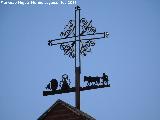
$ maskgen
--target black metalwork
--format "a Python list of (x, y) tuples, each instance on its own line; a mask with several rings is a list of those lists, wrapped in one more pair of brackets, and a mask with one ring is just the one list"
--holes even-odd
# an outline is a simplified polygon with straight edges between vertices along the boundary
[[(71, 39), (75, 37), (79, 37), (77, 36), (76, 35), (75, 30), (76, 26), (75, 24), (75, 20), (70, 20), (66, 26), (64, 27), (64, 31), (60, 33), (61, 38), (60, 39), (50, 40), (49, 39), (48, 44), (49, 46), (56, 45), (60, 44), (60, 49), (64, 51), (64, 55), (68, 55), (71, 58), (75, 58), (75, 42), (74, 40), (68, 41), (64, 41), (66, 39)], [(104, 36), (95, 38), (91, 38), (87, 39), (83, 38), (81, 40), (77, 40), (75, 41), (80, 41), (81, 45), (80, 43), (80, 54), (84, 56), (88, 55), (87, 54), (87, 52), (91, 52), (91, 47), (95, 45), (95, 41), (92, 40), (97, 39), (108, 37), (108, 32), (100, 33), (96, 33), (96, 28), (92, 26), (92, 20), (88, 21), (84, 18), (80, 19), (80, 35), (78, 35), (82, 37), (94, 35), (101, 34), (103, 35), (104, 33)], [(58, 43), (55, 42), (58, 41)], [(62, 39), (63, 41), (61, 41)]]
[(52, 79), (50, 82), (45, 88), (55, 92), (55, 90), (56, 92), (59, 85), (60, 89), (58, 90), (62, 90), (65, 91), (69, 89), (70, 89), (70, 83), (71, 85), (70, 79), (69, 79), (67, 74), (63, 74), (65, 75), (62, 75), (62, 79), (59, 84), (58, 86), (58, 81), (56, 79)]
[[(92, 26), (92, 19), (89, 23), (85, 18), (82, 18), (80, 21), (80, 36), (93, 35), (95, 34), (96, 30), (96, 28)], [(74, 55), (75, 51), (74, 46), (75, 46), (75, 42), (74, 40), (71, 44), (65, 43), (65, 42), (60, 45), (61, 50), (65, 51), (64, 52), (64, 55), (69, 55), (69, 57), (75, 58), (75, 53)], [(71, 37), (70, 35), (74, 36), (79, 37), (77, 36), (76, 35), (74, 30), (75, 28), (75, 22), (72, 21), (74, 20), (70, 20), (68, 24), (69, 25), (66, 25), (65, 29), (64, 27), (65, 31), (63, 32), (61, 32), (60, 36), (66, 38)], [(94, 46), (95, 44), (96, 43), (92, 40), (88, 40), (84, 42), (80, 41), (81, 45), (80, 50), (80, 54), (84, 56), (86, 56), (87, 52), (90, 52), (91, 50), (91, 46)]]
[(111, 84), (108, 84), (109, 79), (108, 78), (108, 74), (107, 76), (104, 72), (102, 77), (98, 77), (97, 75), (97, 77), (93, 77), (89, 76), (90, 77), (84, 76), (84, 82), (87, 82), (87, 86), (101, 85), (105, 85), (109, 86)]
[[(85, 18), (82, 18), (80, 21), (80, 36), (93, 35), (95, 34), (96, 30), (96, 28), (92, 26), (92, 20), (88, 22)], [(60, 35), (62, 39), (66, 39), (72, 37), (76, 37), (74, 36), (79, 37), (77, 36), (76, 35), (75, 30), (76, 24), (75, 26), (75, 22), (74, 20), (70, 20), (66, 26), (65, 25), (64, 31), (60, 33)], [(64, 51), (64, 55), (68, 55), (71, 58), (75, 58), (75, 41), (70, 42), (72, 43), (66, 42), (62, 42), (60, 45), (60, 49)], [(84, 56), (86, 56), (87, 52), (90, 52), (91, 50), (91, 46), (94, 46), (95, 44), (96, 43), (92, 40), (88, 40), (84, 42), (80, 41), (81, 45), (80, 50), (80, 54)], [(49, 44), (50, 46), (50, 42), (49, 40)]]
[(69, 57), (74, 58), (75, 58), (75, 49), (74, 45), (75, 47), (75, 42), (70, 43), (72, 44), (68, 43), (66, 44), (64, 43), (63, 43), (60, 45), (60, 49), (64, 51), (64, 55), (69, 55)]
[(85, 42), (81, 42), (81, 46), (80, 53), (81, 54), (84, 56), (88, 55), (87, 54), (87, 52), (91, 52), (91, 46), (94, 46), (95, 44), (95, 42), (91, 40), (89, 40)]
[(75, 10), (74, 14), (75, 16), (74, 20), (69, 20), (69, 21), (65, 27), (63, 32), (60, 32), (60, 38), (48, 41), (48, 45), (51, 46), (56, 45), (60, 45), (60, 49), (64, 51), (64, 55), (68, 55), (70, 58), (74, 58), (75, 60), (75, 87), (71, 87), (70, 84), (71, 84), (70, 79), (69, 79), (67, 74), (62, 75), (62, 79), (59, 84), (60, 89), (57, 90), (58, 86), (58, 82), (55, 79), (48, 84), (46, 88), (46, 89), (50, 89), (50, 91), (43, 91), (43, 96), (58, 94), (73, 92), (77, 93), (76, 94), (75, 96), (76, 100), (76, 108), (79, 109), (80, 109), (80, 91), (95, 89), (99, 88), (110, 87), (110, 84), (108, 84), (108, 77), (104, 72), (102, 76), (103, 77), (94, 77), (88, 76), (90, 77), (84, 76), (84, 82), (87, 82), (87, 86), (83, 87), (80, 86), (81, 63), (81, 56), (86, 56), (88, 52), (91, 52), (91, 49), (94, 45), (95, 47), (95, 40), (101, 39), (104, 38), (108, 38), (109, 34), (108, 32), (103, 32), (99, 33), (95, 32), (97, 31), (95, 27), (92, 24), (92, 20), (89, 21), (85, 18), (81, 18), (80, 10), (81, 12), (81, 10), (79, 6), (77, 6), (76, 8), (75, 6)]
[[(59, 84), (60, 88), (60, 89), (57, 90), (58, 84), (57, 80), (56, 79), (52, 79), (48, 85), (47, 85), (46, 89), (50, 89), (52, 91), (43, 91), (43, 96), (52, 95), (65, 93), (74, 92), (76, 91), (75, 87), (70, 87), (71, 81), (70, 83), (70, 79), (69, 79), (67, 74), (63, 74), (65, 75), (62, 75), (62, 79)], [(103, 77), (97, 77), (99, 76), (94, 77), (88, 76), (89, 77), (85, 76), (84, 77), (84, 82), (87, 82), (87, 86), (81, 87), (80, 86), (80, 91), (95, 89), (100, 88), (110, 87), (110, 84), (108, 83), (109, 79), (108, 78), (108, 74), (107, 76), (104, 72), (102, 76)]]
[(87, 86), (93, 85), (100, 84), (100, 77), (94, 77), (88, 76), (90, 77), (84, 76), (84, 82), (87, 82)]
[(56, 79), (52, 79), (48, 85), (47, 85), (46, 89), (51, 89), (49, 90), (55, 91), (58, 87), (58, 81)]
[(68, 79), (68, 75), (67, 74), (63, 74), (65, 75), (62, 75), (62, 80), (61, 80), (59, 85), (61, 88), (61, 90), (68, 90), (70, 87), (70, 82), (71, 84), (69, 77)]
[(108, 74), (107, 76), (104, 72), (103, 75), (101, 78), (103, 81), (102, 82), (104, 86), (106, 84), (109, 85), (108, 83), (109, 79), (108, 78)]
[(90, 34), (95, 34), (96, 32), (96, 28), (92, 26), (92, 20), (88, 22), (85, 18), (82, 18), (80, 21), (80, 25), (82, 30), (81, 31), (80, 35), (84, 35), (85, 33)]
[[(66, 93), (75, 92), (75, 90), (76, 92), (75, 87), (72, 87), (66, 90), (61, 90), (61, 89), (54, 91), (43, 91), (43, 96), (53, 95), (57, 94), (61, 94)], [(101, 88), (110, 87), (110, 83), (109, 85), (96, 85), (92, 86), (80, 87), (80, 91), (91, 90)]]
[(66, 26), (64, 27), (64, 31), (60, 33), (61, 38), (66, 38), (70, 36), (70, 35), (75, 36), (75, 31), (74, 33), (75, 25), (75, 21), (74, 20), (70, 20)]

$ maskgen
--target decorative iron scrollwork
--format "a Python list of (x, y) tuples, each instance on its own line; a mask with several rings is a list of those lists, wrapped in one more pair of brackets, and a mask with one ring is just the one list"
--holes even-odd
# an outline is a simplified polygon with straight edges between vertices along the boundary
[(75, 47), (75, 42), (70, 43), (72, 44), (68, 43), (66, 44), (64, 43), (63, 43), (60, 45), (60, 49), (64, 51), (64, 55), (69, 55), (70, 58), (74, 58), (75, 56), (75, 49), (74, 45)]
[[(92, 26), (92, 19), (89, 23), (85, 18), (82, 18), (80, 21), (81, 32), (80, 35), (91, 34), (95, 34), (96, 30), (96, 28)], [(84, 56), (88, 55), (87, 54), (87, 52), (91, 52), (91, 46), (94, 46), (95, 44), (96, 43), (92, 40), (89, 40), (85, 42), (84, 41), (82, 42), (81, 40), (80, 54)]]
[[(86, 56), (88, 52), (91, 52), (91, 47), (95, 45), (95, 40), (98, 39), (105, 38), (109, 36), (109, 34), (108, 32), (96, 33), (96, 29), (93, 25), (92, 27), (92, 20), (88, 21), (86, 20), (88, 19), (82, 18), (79, 16), (81, 15), (80, 12), (81, 10), (79, 6), (78, 6), (76, 7), (75, 8), (75, 20), (70, 20), (64, 28), (64, 29), (60, 34), (60, 38), (48, 41), (48, 45), (51, 46), (56, 45), (60, 45), (60, 49), (64, 51), (64, 55), (68, 55), (71, 58), (75, 58), (75, 69), (78, 68), (78, 72), (76, 72), (76, 77), (81, 75), (80, 68), (81, 68), (80, 55)], [(95, 89), (99, 88), (110, 87), (110, 84), (108, 84), (108, 77), (104, 72), (102, 77), (95, 76), (97, 77), (85, 76), (84, 77), (84, 82), (87, 82), (87, 85), (83, 87), (82, 87), (77, 84), (80, 84), (79, 81), (76, 81), (77, 83), (75, 87), (71, 87), (70, 84), (71, 84), (70, 79), (69, 79), (67, 74), (62, 75), (62, 78), (58, 85), (58, 81), (56, 79), (52, 79), (48, 85), (47, 84), (46, 89), (49, 89), (49, 91), (43, 91), (43, 96), (58, 94), (73, 92), (81, 91)], [(78, 62), (79, 66), (77, 66), (77, 60), (79, 59), (79, 64)], [(59, 89), (57, 91), (57, 89), (59, 85)], [(70, 39), (72, 40), (67, 40)]]
[[(80, 36), (82, 36), (86, 34), (95, 34), (96, 30), (96, 28), (92, 26), (92, 20), (88, 22), (85, 18), (82, 18), (80, 21), (80, 30), (81, 28), (80, 32), (81, 30)], [(64, 27), (64, 31), (60, 33), (60, 35), (63, 39), (66, 38), (75, 36), (75, 22), (74, 20), (70, 20), (66, 26)], [(60, 44), (60, 49), (64, 51), (64, 55), (68, 55), (71, 58), (75, 58), (75, 42), (69, 43), (64, 43), (66, 42)], [(96, 43), (92, 40), (89, 40), (85, 42), (84, 41), (82, 42), (81, 40), (80, 54), (84, 56), (88, 55), (87, 54), (87, 52), (91, 52), (91, 46), (94, 46), (95, 44)], [(49, 46), (51, 43), (51, 41), (49, 41), (48, 44)], [(76, 9), (78, 9), (77, 7)]]
[(92, 26), (92, 19), (89, 23), (85, 18), (82, 18), (80, 21), (80, 26), (82, 30), (81, 29), (81, 34), (79, 35), (84, 35), (84, 33), (91, 34), (95, 34), (96, 32), (96, 28)]
[(94, 46), (95, 44), (96, 43), (92, 40), (89, 40), (85, 42), (81, 42), (81, 44), (80, 53), (85, 56), (86, 56), (87, 52), (91, 52), (91, 46)]
[(64, 27), (64, 31), (60, 33), (60, 35), (62, 38), (66, 38), (70, 36), (70, 35), (74, 36), (75, 34), (74, 30), (75, 28), (75, 21), (74, 20), (70, 20), (66, 26)]
[[(74, 20), (70, 20), (66, 26), (64, 27), (64, 31), (60, 33), (60, 35), (62, 38), (66, 38), (70, 36), (75, 36), (75, 31), (74, 33), (75, 27), (75, 21)], [(60, 49), (64, 51), (64, 55), (69, 55), (70, 58), (74, 58), (75, 57), (75, 53), (74, 46), (75, 42), (71, 42), (73, 43), (64, 43), (60, 44)]]

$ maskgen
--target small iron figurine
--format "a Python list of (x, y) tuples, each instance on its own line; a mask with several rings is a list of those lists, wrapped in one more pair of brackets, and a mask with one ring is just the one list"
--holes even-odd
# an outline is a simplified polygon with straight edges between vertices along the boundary
[(48, 85), (46, 85), (48, 86), (44, 88), (49, 89), (51, 90), (54, 91), (58, 88), (58, 81), (56, 79), (52, 79)]
[(84, 76), (84, 82), (87, 82), (87, 86), (94, 86), (105, 85), (110, 86), (110, 84), (108, 84), (109, 79), (108, 81), (108, 74), (107, 76), (104, 72), (102, 77), (98, 77), (97, 75), (97, 77), (93, 77), (89, 76), (90, 77)]
[(67, 74), (63, 74), (65, 75), (62, 75), (62, 80), (61, 80), (59, 85), (61, 88), (61, 90), (68, 90), (70, 87), (70, 83), (71, 83), (69, 78), (68, 80), (68, 75)]
[(109, 81), (108, 78), (108, 74), (107, 76), (104, 72), (102, 78), (103, 81), (102, 82), (104, 86), (106, 82), (107, 84), (107, 86), (109, 86), (108, 81)]
[(87, 82), (87, 86), (96, 85), (100, 84), (100, 77), (94, 77), (88, 76), (90, 77), (84, 76), (84, 82)]

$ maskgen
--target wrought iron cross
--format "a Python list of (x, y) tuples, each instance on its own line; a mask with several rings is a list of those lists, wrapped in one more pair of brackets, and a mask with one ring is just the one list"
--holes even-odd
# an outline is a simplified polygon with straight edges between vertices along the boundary
[[(95, 40), (108, 37), (109, 33), (107, 32), (98, 33), (96, 32), (96, 28), (92, 26), (92, 20), (88, 21), (84, 18), (81, 18), (81, 13), (80, 15), (81, 10), (79, 6), (78, 6), (76, 7), (75, 8), (75, 16), (74, 20), (70, 20), (66, 26), (65, 25), (64, 31), (60, 33), (61, 38), (48, 41), (48, 45), (51, 46), (56, 45), (60, 45), (60, 49), (64, 51), (64, 55), (68, 55), (70, 57), (75, 59), (75, 87), (73, 87), (67, 90), (57, 90), (53, 92), (45, 91), (43, 93), (44, 95), (57, 94), (65, 93), (70, 92), (75, 92), (76, 94), (75, 93), (76, 100), (75, 100), (77, 109), (80, 109), (80, 91), (93, 89), (106, 87), (110, 87), (107, 80), (107, 85), (104, 84), (100, 86), (80, 87), (80, 83), (81, 65), (81, 55), (86, 56), (88, 52), (92, 51), (91, 50), (91, 47), (95, 45)], [(96, 77), (99, 78), (100, 80), (100, 77)], [(103, 75), (104, 77), (106, 76), (104, 75)], [(108, 75), (107, 78), (108, 80)], [(106, 79), (105, 77), (104, 79)]]

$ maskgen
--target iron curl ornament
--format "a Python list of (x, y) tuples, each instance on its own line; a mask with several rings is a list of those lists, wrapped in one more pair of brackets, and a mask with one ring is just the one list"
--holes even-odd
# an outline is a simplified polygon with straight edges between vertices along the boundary
[(70, 58), (75, 58), (75, 46), (74, 48), (75, 42), (70, 43), (72, 44), (68, 43), (65, 43), (67, 44), (63, 43), (60, 45), (60, 49), (64, 51), (64, 55), (68, 55)]
[(80, 20), (80, 24), (81, 30), (82, 30), (80, 35), (84, 35), (85, 33), (90, 34), (95, 34), (96, 32), (96, 28), (92, 26), (92, 20), (88, 22), (85, 18), (83, 18)]
[(89, 40), (85, 42), (81, 42), (81, 46), (80, 53), (81, 55), (86, 56), (87, 54), (87, 52), (91, 52), (91, 47), (95, 45), (95, 42), (93, 40)]
[(64, 38), (66, 38), (70, 36), (70, 35), (74, 36), (75, 34), (74, 30), (75, 28), (75, 21), (73, 20), (69, 20), (68, 24), (64, 27), (64, 31), (60, 33), (60, 36)]
[[(80, 19), (80, 36), (84, 36), (90, 34), (88, 35), (95, 34), (96, 32), (96, 28), (92, 26), (92, 19), (91, 21), (87, 21), (85, 18), (81, 18), (83, 19)], [(68, 24), (64, 27), (64, 31), (60, 33), (60, 37), (63, 39), (70, 38), (79, 37), (75, 35), (75, 21), (73, 20), (69, 20)], [(64, 55), (68, 55), (71, 58), (75, 58), (75, 42), (74, 40), (71, 42), (64, 42), (60, 44), (60, 49), (64, 51)], [(81, 40), (80, 41), (80, 53), (81, 55), (86, 56), (87, 54), (87, 52), (91, 52), (91, 47), (95, 45), (95, 44), (94, 40), (85, 40), (85, 42)]]

